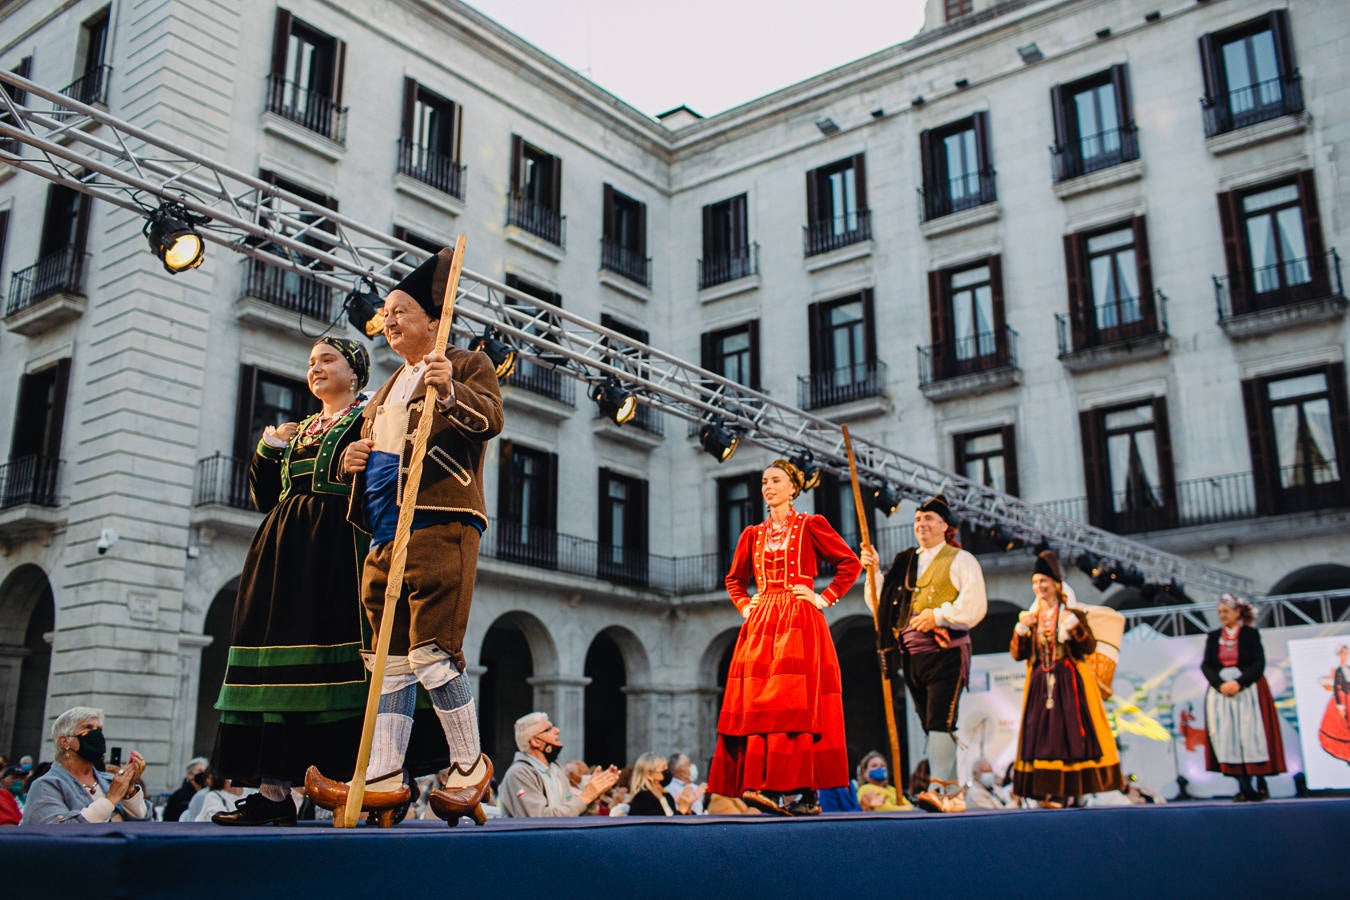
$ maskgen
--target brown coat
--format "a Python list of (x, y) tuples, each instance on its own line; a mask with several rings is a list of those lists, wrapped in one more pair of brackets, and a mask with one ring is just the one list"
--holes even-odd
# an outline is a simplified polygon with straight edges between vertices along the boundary
[[(503, 404), (493, 364), (483, 352), (447, 347), (446, 354), (452, 365), (453, 401), (444, 412), (433, 404), (433, 417), (415, 509), (468, 514), (488, 525), (483, 484), (483, 467), (487, 442), (501, 431), (503, 423)], [(413, 439), (426, 400), (418, 398), (409, 403), (409, 414), (398, 485), (398, 501), (401, 506)], [(347, 518), (353, 525), (369, 533), (371, 529), (366, 510), (364, 473), (356, 474)], [(363, 412), (362, 438), (372, 438), (375, 414), (399, 376), (397, 371), (376, 393)]]

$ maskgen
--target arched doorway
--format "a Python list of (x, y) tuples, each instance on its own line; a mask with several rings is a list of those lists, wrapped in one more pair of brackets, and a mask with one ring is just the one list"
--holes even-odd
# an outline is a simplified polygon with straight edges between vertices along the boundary
[(739, 631), (739, 627), (722, 631), (712, 639), (704, 650), (699, 668), (699, 682), (702, 698), (698, 731), (699, 735), (699, 746), (688, 751), (703, 772), (707, 772), (716, 744), (716, 727), (724, 696), (727, 676)]
[(10, 574), (0, 588), (0, 658), (0, 705), (6, 712), (0, 714), (0, 747), (11, 760), (28, 753), (36, 759), (52, 755), (43, 745), (45, 734), (45, 708), (51, 665), (51, 646), (48, 637), (55, 629), (54, 596), (46, 573), (37, 565), (22, 565)]
[(514, 723), (521, 716), (535, 709), (534, 688), (530, 681), (538, 672), (556, 668), (556, 651), (544, 625), (534, 616), (521, 612), (510, 612), (496, 619), (484, 635), (478, 662), (485, 669), (479, 683), (479, 711), (482, 748), (494, 762), (498, 771), (503, 772), (515, 752)]
[[(889, 743), (879, 665), (876, 650), (876, 633), (872, 618), (855, 614), (839, 620), (831, 627), (841, 672), (847, 753), (852, 770), (864, 753), (875, 750), (889, 756)], [(904, 713), (906, 699), (902, 693), (893, 699), (897, 712), (897, 725), (901, 748), (907, 747), (906, 719)]]
[(606, 632), (600, 632), (592, 642), (587, 652), (584, 665), (584, 675), (590, 680), (584, 689), (584, 737), (585, 757), (588, 764), (607, 766), (612, 764), (622, 767), (629, 763), (627, 750), (628, 718), (626, 697), (624, 689), (628, 682), (622, 651), (612, 636)]
[(227, 667), (229, 647), (232, 635), (233, 616), (239, 581), (237, 576), (220, 589), (213, 599), (204, 622), (203, 633), (212, 640), (202, 649), (197, 693), (196, 716), (192, 755), (211, 757), (221, 716), (214, 706), (218, 698)]
[[(1269, 591), (1271, 595), (1327, 592), (1350, 588), (1350, 567), (1328, 563), (1302, 567), (1290, 572), (1278, 580)], [(1332, 620), (1341, 620), (1350, 606), (1350, 598), (1330, 598), (1330, 612)], [(1318, 601), (1296, 601), (1295, 605), (1312, 615), (1320, 614)]]

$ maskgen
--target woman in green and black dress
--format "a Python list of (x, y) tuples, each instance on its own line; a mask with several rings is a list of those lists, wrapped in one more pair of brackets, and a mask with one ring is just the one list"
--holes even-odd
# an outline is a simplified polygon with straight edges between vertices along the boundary
[(369, 360), (366, 350), (356, 342), (330, 336), (313, 345), (306, 377), (310, 391), (323, 403), (322, 411), (300, 422), (267, 427), (253, 457), (249, 474), (252, 503), (266, 515), (251, 543), (240, 578), (226, 673), (216, 707), (221, 713), (212, 767), (236, 782), (260, 785), (260, 792), (239, 802), (235, 811), (215, 814), (212, 821), (222, 825), (295, 824), (296, 810), (290, 791), (310, 764), (344, 779), (352, 775), (368, 684), (361, 659), (363, 614), (358, 586), (367, 540), (346, 521), (350, 484), (339, 479), (337, 462), (346, 446), (359, 438)]

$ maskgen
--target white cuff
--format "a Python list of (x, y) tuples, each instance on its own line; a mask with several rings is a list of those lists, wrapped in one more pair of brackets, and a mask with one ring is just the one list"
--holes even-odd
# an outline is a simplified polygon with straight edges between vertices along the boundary
[(124, 798), (122, 804), (125, 809), (134, 816), (138, 818), (144, 818), (146, 813), (146, 802), (144, 790), (138, 790), (134, 796)]
[(1015, 633), (1024, 637), (1031, 635), (1031, 631), (1030, 627), (1019, 622), (1015, 627)]
[(277, 449), (281, 449), (286, 447), (288, 442), (280, 438), (273, 432), (265, 432), (262, 436), (263, 442), (268, 446)]
[(89, 804), (81, 813), (82, 818), (91, 823), (105, 823), (110, 821), (115, 809), (114, 804), (105, 797), (100, 797)]

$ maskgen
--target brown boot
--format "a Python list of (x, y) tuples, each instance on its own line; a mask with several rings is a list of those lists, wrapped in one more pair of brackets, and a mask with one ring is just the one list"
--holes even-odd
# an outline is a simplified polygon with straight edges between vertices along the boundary
[(462, 816), (471, 816), (478, 825), (485, 824), (486, 817), (481, 808), (481, 801), (489, 786), (494, 774), (492, 762), (485, 754), (480, 754), (478, 760), (467, 768), (458, 763), (453, 763), (449, 768), (445, 785), (430, 792), (429, 805), (434, 814), (454, 827)]
[[(305, 772), (305, 792), (315, 805), (334, 812), (335, 820), (344, 813), (350, 788), (347, 782), (334, 781), (321, 774), (314, 765)], [(376, 813), (376, 819), (384, 828), (393, 824), (393, 811), (402, 805), (406, 806), (411, 800), (411, 793), (407, 784), (402, 784), (394, 791), (366, 791), (363, 795), (361, 807), (363, 811)]]

